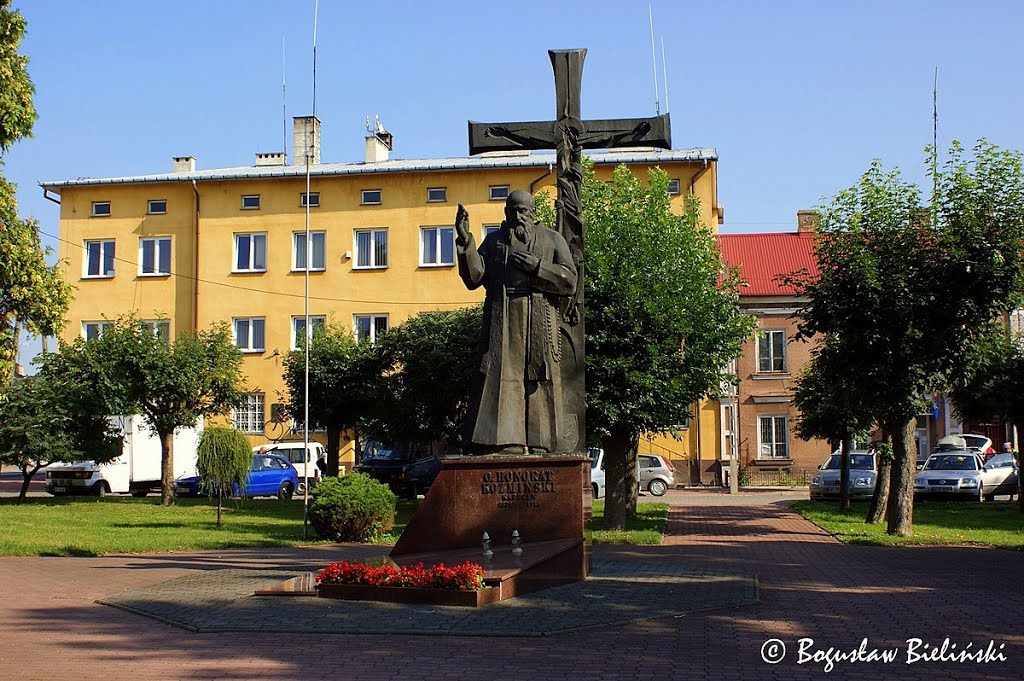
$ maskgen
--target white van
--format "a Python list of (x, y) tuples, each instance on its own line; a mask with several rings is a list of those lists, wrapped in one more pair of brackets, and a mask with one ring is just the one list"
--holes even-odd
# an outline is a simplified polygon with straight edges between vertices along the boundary
[(301, 495), (305, 493), (305, 479), (307, 475), (312, 487), (320, 477), (320, 472), (316, 464), (317, 460), (322, 456), (326, 457), (326, 450), (320, 442), (310, 441), (303, 458), (303, 441), (295, 442), (284, 442), (268, 443), (264, 445), (257, 445), (252, 448), (254, 453), (259, 452), (261, 448), (268, 453), (272, 452), (286, 459), (291, 463), (297, 474), (299, 482), (296, 492)]

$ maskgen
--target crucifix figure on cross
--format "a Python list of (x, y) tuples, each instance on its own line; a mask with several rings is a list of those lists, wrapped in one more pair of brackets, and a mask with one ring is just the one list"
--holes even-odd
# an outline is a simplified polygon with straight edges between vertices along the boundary
[(669, 115), (634, 119), (582, 120), (580, 98), (585, 49), (549, 50), (556, 86), (556, 119), (549, 121), (502, 123), (469, 122), (470, 155), (494, 151), (554, 149), (557, 159), (556, 229), (552, 232), (535, 221), (530, 193), (518, 189), (509, 195), (501, 228), (485, 238), (478, 250), (469, 229), (469, 215), (460, 204), (456, 219), (456, 241), (460, 275), (469, 289), (485, 286), (484, 321), (479, 349), (480, 367), (471, 387), (464, 448), (467, 453), (579, 453), (585, 446), (585, 404), (583, 287), (585, 230), (580, 192), (583, 177), (582, 150), (641, 146), (671, 148)]

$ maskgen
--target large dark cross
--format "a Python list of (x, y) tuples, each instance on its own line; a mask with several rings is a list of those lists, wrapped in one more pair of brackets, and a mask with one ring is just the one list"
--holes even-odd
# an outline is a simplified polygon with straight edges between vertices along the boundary
[(585, 391), (583, 301), (584, 264), (583, 251), (585, 230), (580, 199), (580, 187), (583, 177), (581, 159), (582, 149), (609, 149), (638, 146), (649, 146), (671, 149), (669, 115), (630, 119), (582, 120), (580, 103), (583, 64), (587, 49), (548, 50), (556, 81), (556, 118), (552, 121), (497, 123), (469, 122), (469, 150), (471, 155), (494, 151), (555, 149), (557, 156), (557, 196), (556, 200), (557, 228), (568, 243), (578, 270), (577, 290), (563, 308), (562, 386), (566, 412), (577, 417), (577, 436), (566, 440), (576, 442), (575, 450), (585, 449)]

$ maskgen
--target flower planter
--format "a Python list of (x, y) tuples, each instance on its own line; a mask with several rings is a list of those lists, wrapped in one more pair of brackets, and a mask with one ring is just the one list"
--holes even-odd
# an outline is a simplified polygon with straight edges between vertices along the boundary
[(390, 587), (332, 583), (322, 583), (317, 586), (317, 595), (322, 598), (332, 598), (336, 599), (435, 605), (469, 607), (477, 607), (497, 602), (500, 598), (501, 587), (483, 589), (476, 591), (463, 591), (405, 587)]

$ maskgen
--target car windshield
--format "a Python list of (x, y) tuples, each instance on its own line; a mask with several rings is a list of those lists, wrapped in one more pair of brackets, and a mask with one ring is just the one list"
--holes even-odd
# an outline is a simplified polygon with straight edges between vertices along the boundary
[[(874, 470), (874, 454), (863, 454), (850, 453), (850, 466), (851, 470)], [(823, 469), (826, 470), (839, 470), (841, 467), (841, 454), (832, 454)]]
[(395, 449), (379, 446), (369, 450), (364, 453), (364, 460), (373, 460), (377, 461), (394, 460), (401, 460), (405, 458), (402, 452)]
[(974, 455), (958, 454), (944, 454), (931, 456), (924, 467), (928, 470), (977, 470), (977, 464)]

